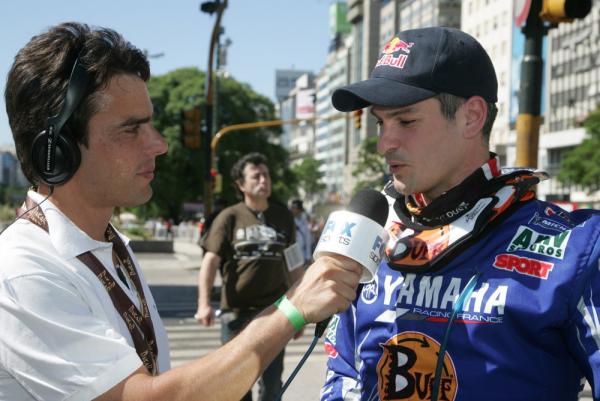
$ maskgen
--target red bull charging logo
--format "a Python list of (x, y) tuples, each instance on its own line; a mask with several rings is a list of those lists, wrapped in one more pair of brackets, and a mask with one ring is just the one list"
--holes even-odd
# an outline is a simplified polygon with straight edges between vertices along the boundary
[[(404, 66), (410, 53), (410, 50), (414, 44), (414, 42), (406, 42), (397, 37), (395, 37), (387, 43), (382, 50), (382, 54), (377, 63), (375, 67), (384, 66), (389, 66), (402, 69)], [(400, 51), (403, 52), (394, 57), (394, 54)]]
[(387, 43), (384, 47), (382, 52), (386, 54), (391, 54), (401, 50), (405, 53), (410, 54), (410, 48), (415, 44), (412, 42), (406, 42), (402, 40), (397, 37), (395, 37)]

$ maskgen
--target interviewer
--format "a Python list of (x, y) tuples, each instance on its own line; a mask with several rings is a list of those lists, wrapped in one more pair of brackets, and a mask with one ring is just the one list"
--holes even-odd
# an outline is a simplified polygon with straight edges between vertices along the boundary
[(17, 54), (7, 79), (6, 100), (8, 116), (22, 170), (34, 186), (28, 193), (23, 211), (29, 210), (0, 236), (0, 400), (146, 400), (238, 400), (249, 390), (264, 367), (306, 322), (317, 322), (348, 307), (354, 297), (361, 270), (355, 263), (342, 263), (325, 257), (318, 260), (276, 306), (269, 307), (232, 341), (207, 356), (171, 371), (167, 337), (151, 294), (127, 241), (109, 222), (116, 207), (138, 206), (151, 198), (156, 157), (167, 152), (167, 142), (151, 125), (153, 109), (146, 86), (150, 73), (147, 57), (113, 30), (66, 22), (32, 38)]

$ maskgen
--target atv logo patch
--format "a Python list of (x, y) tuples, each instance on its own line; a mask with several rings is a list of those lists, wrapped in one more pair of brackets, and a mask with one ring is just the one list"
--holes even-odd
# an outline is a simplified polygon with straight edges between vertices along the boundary
[(524, 251), (540, 255), (547, 256), (559, 259), (563, 259), (566, 247), (568, 243), (571, 232), (571, 230), (564, 231), (554, 235), (542, 234), (526, 226), (520, 226), (518, 230), (512, 239), (507, 249), (507, 252)]

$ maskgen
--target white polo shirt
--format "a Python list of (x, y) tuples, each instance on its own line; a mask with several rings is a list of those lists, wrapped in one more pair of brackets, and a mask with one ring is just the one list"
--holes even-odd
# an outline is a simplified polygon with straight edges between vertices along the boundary
[[(75, 257), (89, 250), (99, 259), (139, 309), (139, 300), (132, 285), (129, 290), (118, 277), (112, 259), (112, 243), (95, 241), (83, 232), (47, 200), (40, 205), (48, 221), (50, 234), (26, 220), (18, 220), (0, 236), (0, 401), (31, 400), (91, 400), (106, 392), (139, 368), (142, 364), (126, 325), (116, 310), (106, 290), (91, 270)], [(168, 340), (153, 298), (143, 277), (137, 260), (132, 258), (141, 279), (154, 327), (158, 349), (158, 370), (162, 373), (170, 368)], [(30, 190), (29, 196), (38, 203), (44, 198)], [(121, 234), (126, 245), (129, 240)]]

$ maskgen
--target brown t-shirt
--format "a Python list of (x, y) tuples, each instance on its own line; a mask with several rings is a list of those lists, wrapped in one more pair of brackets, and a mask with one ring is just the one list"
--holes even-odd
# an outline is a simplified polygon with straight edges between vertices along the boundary
[(285, 206), (270, 202), (268, 209), (257, 215), (247, 207), (245, 203), (241, 202), (223, 210), (215, 219), (203, 243), (204, 250), (215, 253), (221, 257), (221, 271), (223, 282), (221, 298), (221, 310), (263, 308), (273, 303), (289, 288), (289, 274), (282, 251), (295, 242), (295, 228), (292, 214)]

